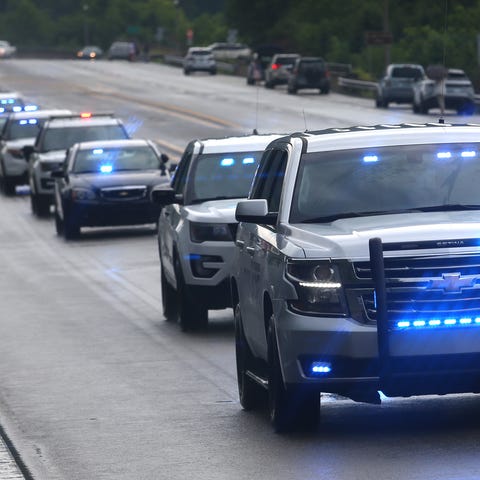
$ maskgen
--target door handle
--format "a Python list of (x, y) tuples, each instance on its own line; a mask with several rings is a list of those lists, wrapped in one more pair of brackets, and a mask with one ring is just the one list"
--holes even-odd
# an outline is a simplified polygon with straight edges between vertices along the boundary
[(247, 253), (254, 255), (252, 254), (255, 252), (255, 248), (250, 246), (248, 246), (244, 249), (248, 252)]
[(239, 247), (242, 247), (240, 248), (244, 247), (245, 243), (243, 240), (236, 240), (235, 244)]

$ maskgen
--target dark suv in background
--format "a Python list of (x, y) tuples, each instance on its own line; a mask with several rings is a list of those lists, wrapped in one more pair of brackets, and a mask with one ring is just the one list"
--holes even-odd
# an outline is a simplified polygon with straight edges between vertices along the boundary
[(328, 66), (324, 59), (320, 57), (298, 57), (295, 62), (291, 73), (289, 76), (287, 90), (289, 94), (294, 94), (301, 89), (319, 89), (321, 94), (327, 94), (330, 90), (330, 82)]

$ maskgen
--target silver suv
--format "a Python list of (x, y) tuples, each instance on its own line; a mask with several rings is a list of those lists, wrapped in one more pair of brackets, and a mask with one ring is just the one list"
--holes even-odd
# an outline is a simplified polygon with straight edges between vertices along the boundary
[(296, 60), (301, 56), (297, 54), (277, 54), (272, 57), (271, 62), (265, 70), (265, 88), (273, 88), (278, 85), (286, 85), (288, 81)]
[(13, 112), (9, 114), (0, 136), (0, 185), (3, 191), (7, 195), (13, 195), (17, 185), (28, 184), (28, 165), (24, 155), (24, 147), (34, 145), (37, 134), (41, 127), (50, 116), (55, 115), (63, 115), (73, 113), (68, 110), (40, 110), (32, 112)]
[(211, 75), (215, 75), (217, 72), (217, 65), (211, 49), (203, 47), (190, 47), (183, 61), (183, 70), (185, 75), (189, 75), (191, 73), (199, 71), (209, 72)]
[(379, 390), (386, 396), (401, 396), (477, 392), (480, 367), (480, 204), (478, 197), (480, 142), (480, 127), (439, 123), (354, 127), (295, 134), (273, 141), (263, 155), (248, 199), (238, 203), (235, 216), (240, 222), (236, 238), (236, 256), (232, 278), (232, 299), (235, 305), (236, 352), (240, 401), (245, 410), (259, 406), (267, 390), (271, 422), (277, 431), (317, 426), (321, 392), (332, 392), (361, 402), (380, 403)]
[(41, 216), (49, 214), (54, 198), (54, 180), (51, 176), (51, 172), (60, 168), (63, 164), (67, 150), (74, 144), (89, 141), (127, 139), (129, 136), (121, 120), (110, 114), (101, 114), (83, 113), (50, 117), (44, 124), (38, 133), (33, 147), (25, 147), (25, 151), (29, 164), (29, 179), (31, 204), (32, 212), (36, 215)]
[(230, 279), (236, 229), (235, 208), (238, 200), (247, 197), (258, 161), (265, 147), (280, 135), (250, 135), (239, 137), (228, 137), (220, 139), (194, 140), (188, 144), (178, 166), (171, 185), (156, 187), (152, 193), (152, 200), (163, 205), (159, 220), (158, 241), (161, 270), (162, 297), (164, 314), (167, 320), (178, 320), (183, 331), (205, 327), (208, 322), (208, 310), (231, 307)]

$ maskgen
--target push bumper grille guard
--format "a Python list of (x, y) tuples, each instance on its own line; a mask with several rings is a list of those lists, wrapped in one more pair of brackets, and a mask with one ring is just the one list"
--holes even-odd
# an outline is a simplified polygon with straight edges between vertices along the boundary
[(388, 330), (387, 299), (387, 292), (385, 278), (385, 272), (383, 256), (383, 246), (380, 238), (373, 238), (369, 240), (369, 250), (372, 276), (375, 292), (377, 313), (376, 317), (377, 323), (378, 348), (379, 358), (379, 375), (381, 382), (390, 373), (390, 352)]
[[(449, 373), (453, 374), (461, 372), (470, 374), (476, 389), (480, 380), (480, 352), (436, 355), (434, 359), (428, 356), (406, 357), (392, 356), (390, 340), (392, 331), (399, 329), (392, 320), (395, 319), (395, 312), (389, 309), (389, 283), (391, 279), (387, 272), (383, 252), (388, 251), (397, 251), (417, 249), (450, 248), (472, 246), (479, 247), (479, 239), (468, 239), (445, 241), (436, 241), (397, 243), (382, 243), (381, 238), (371, 238), (369, 242), (370, 263), (371, 273), (375, 294), (377, 332), (378, 350), (378, 374), (381, 385), (394, 390), (397, 386), (396, 382), (402, 378), (411, 377), (422, 372), (427, 375), (423, 377), (423, 381), (438, 377), (436, 392), (442, 385), (443, 380), (442, 375)], [(480, 312), (475, 308), (476, 313), (469, 313), (472, 318), (472, 323), (479, 323), (475, 320), (480, 319)], [(474, 391), (463, 388), (451, 387), (448, 391)], [(419, 390), (425, 387), (420, 384)], [(458, 322), (460, 329), (462, 321)], [(459, 259), (454, 258), (453, 262)]]

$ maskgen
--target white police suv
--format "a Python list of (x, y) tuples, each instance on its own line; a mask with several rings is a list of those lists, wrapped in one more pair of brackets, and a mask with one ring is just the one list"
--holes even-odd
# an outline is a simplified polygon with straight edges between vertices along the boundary
[(317, 424), (321, 392), (331, 392), (359, 401), (380, 403), (380, 391), (388, 397), (480, 391), (480, 198), (477, 190), (480, 180), (480, 125), (452, 125), (441, 123), (351, 127), (295, 134), (276, 140), (265, 149), (248, 199), (237, 203), (236, 218), (240, 222), (236, 238), (236, 257), (232, 279), (232, 295), (235, 306), (237, 370), (241, 404), (247, 409), (258, 406), (268, 391), (270, 418), (277, 432)]
[(163, 205), (159, 220), (158, 240), (161, 268), (162, 299), (165, 317), (169, 320), (178, 320), (183, 331), (205, 327), (208, 322), (208, 310), (231, 307), (230, 280), (237, 223), (235, 219), (235, 208), (239, 199), (247, 197), (258, 162), (265, 147), (280, 135), (248, 135), (217, 139), (193, 140), (187, 145), (170, 186), (156, 186), (152, 192), (152, 200)]

